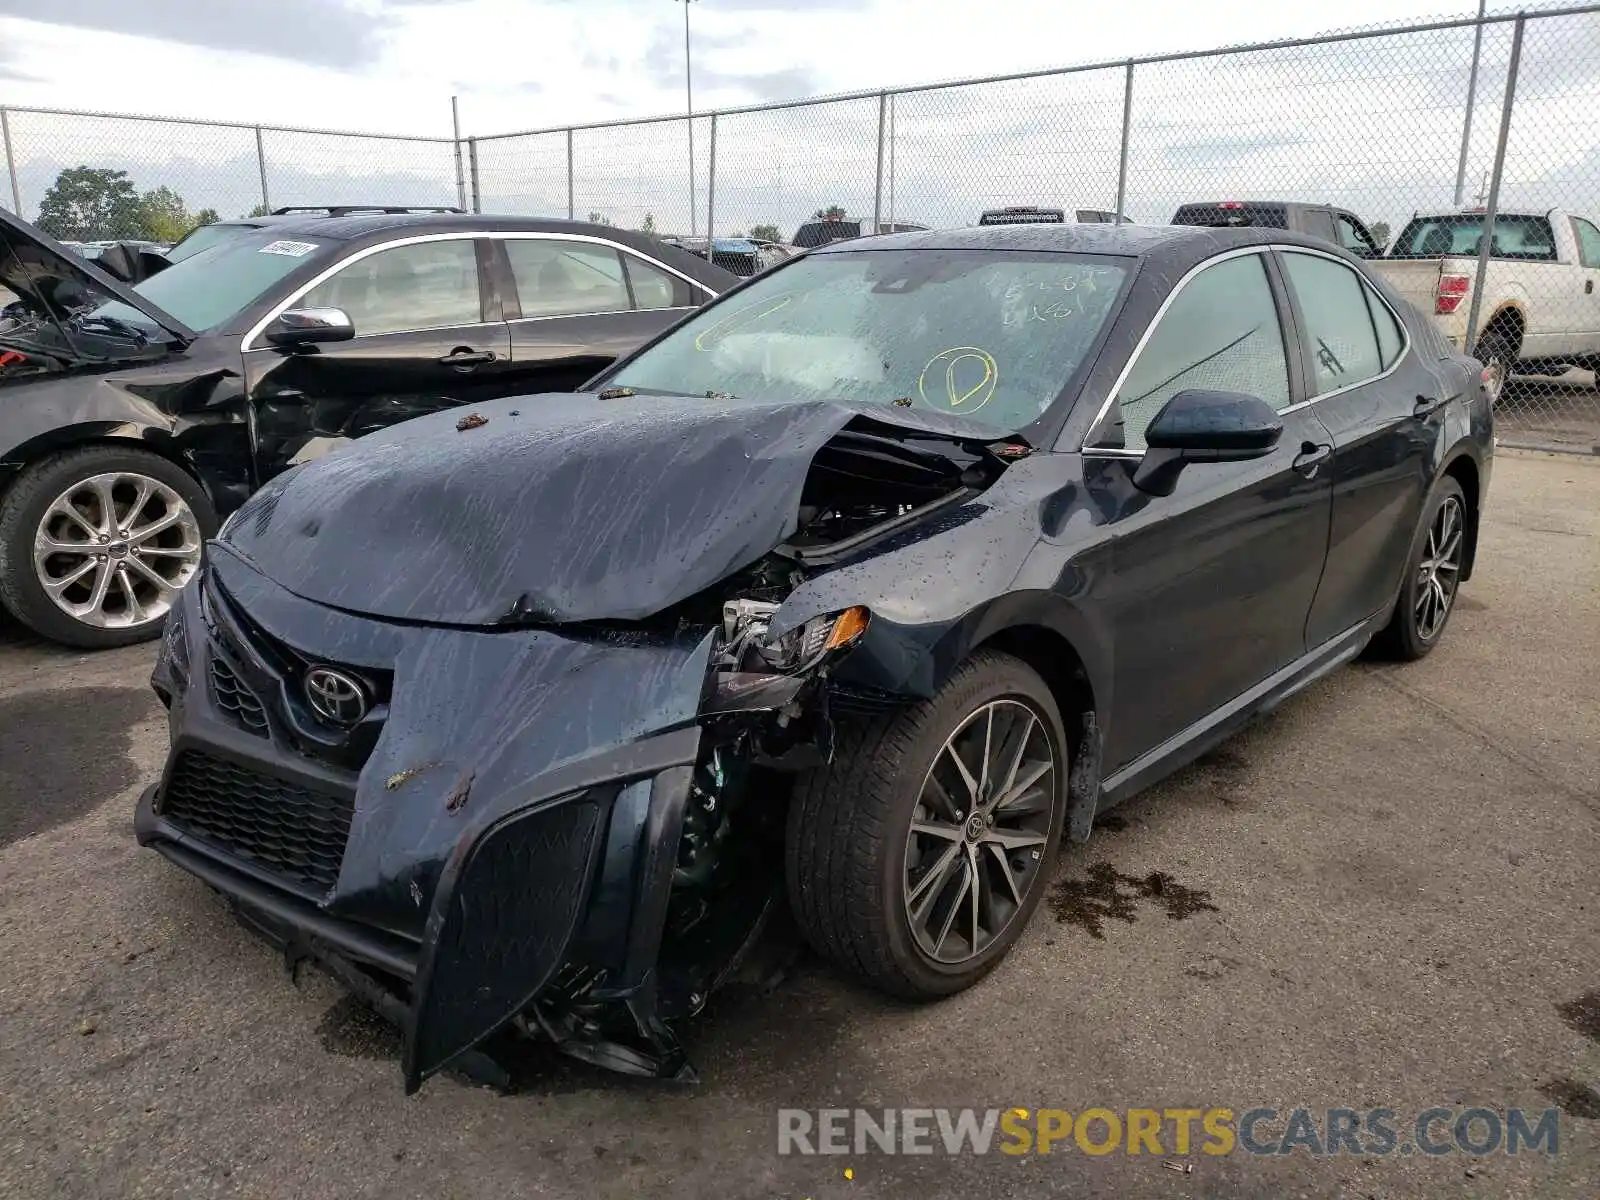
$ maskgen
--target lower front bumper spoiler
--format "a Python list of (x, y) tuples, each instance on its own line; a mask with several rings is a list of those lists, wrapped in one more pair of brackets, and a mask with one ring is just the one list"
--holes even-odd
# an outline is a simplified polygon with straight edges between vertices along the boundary
[(227, 866), (212, 855), (187, 846), (188, 835), (153, 813), (154, 785), (141, 795), (135, 813), (135, 833), (140, 844), (154, 849), (180, 868), (202, 880), (235, 902), (264, 914), (274, 926), (287, 927), (308, 938), (314, 938), (349, 958), (374, 967), (409, 984), (416, 979), (421, 946), (371, 927), (331, 917), (315, 905)]

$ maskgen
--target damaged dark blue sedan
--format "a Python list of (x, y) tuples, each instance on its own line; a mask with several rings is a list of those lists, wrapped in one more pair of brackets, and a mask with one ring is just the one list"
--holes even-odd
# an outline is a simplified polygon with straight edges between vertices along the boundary
[(405, 422), (273, 479), (231, 517), (169, 618), (152, 683), (170, 710), (172, 753), (136, 813), (139, 839), (226, 895), (241, 918), (296, 960), (313, 960), (403, 1026), (408, 1089), (512, 1025), (592, 1061), (644, 1075), (691, 1074), (673, 1029), (726, 979), (783, 903), (819, 952), (891, 994), (930, 999), (973, 985), (1005, 955), (1041, 898), (1063, 836), (1086, 840), (1096, 817), (1373, 643), (1403, 659), (1435, 647), (1473, 564), (1492, 451), (1492, 408), (1479, 368), (1350, 256), (1288, 232), (1066, 225), (913, 233), (829, 246), (767, 272), (685, 320), (574, 395), (525, 396)]

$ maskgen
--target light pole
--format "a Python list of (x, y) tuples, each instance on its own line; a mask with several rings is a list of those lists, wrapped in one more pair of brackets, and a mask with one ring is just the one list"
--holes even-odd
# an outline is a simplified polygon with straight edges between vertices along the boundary
[(688, 136), (690, 238), (696, 237), (696, 203), (692, 93), (692, 77), (690, 51), (690, 22), (689, 11), (692, 0), (681, 0), (684, 6), (684, 33), (686, 101)]

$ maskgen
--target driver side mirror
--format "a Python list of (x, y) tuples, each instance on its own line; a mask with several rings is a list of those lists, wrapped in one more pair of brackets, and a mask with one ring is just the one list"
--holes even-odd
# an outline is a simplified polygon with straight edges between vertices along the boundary
[(268, 342), (279, 347), (291, 348), (319, 343), (349, 340), (355, 336), (353, 323), (346, 312), (336, 307), (288, 309), (277, 316), (266, 328), (263, 335)]
[(1145, 429), (1146, 452), (1133, 476), (1134, 485), (1151, 495), (1171, 495), (1183, 470), (1189, 463), (1245, 461), (1267, 456), (1277, 444), (1284, 428), (1278, 412), (1258, 398), (1235, 392), (1190, 389), (1174, 394)]

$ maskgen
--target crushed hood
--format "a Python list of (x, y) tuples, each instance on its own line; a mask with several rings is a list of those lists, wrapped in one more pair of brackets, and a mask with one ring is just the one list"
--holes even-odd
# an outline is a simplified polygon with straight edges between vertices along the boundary
[[(54, 309), (57, 316), (63, 316), (74, 307), (69, 298), (87, 289), (111, 297), (139, 311), (176, 338), (193, 342), (196, 332), (154, 304), (102, 267), (80, 256), (20, 218), (0, 208), (0, 285), (34, 302)], [(128, 248), (119, 246), (118, 266), (127, 266)], [(156, 272), (149, 270), (139, 278)]]
[(794, 532), (803, 488), (814, 454), (844, 428), (972, 443), (996, 441), (996, 430), (962, 418), (856, 402), (762, 402), (644, 395), (606, 401), (589, 393), (522, 397), (423, 417), (378, 432), (267, 483), (229, 522), (221, 541), (288, 591), (316, 603), (387, 619), (465, 625), (643, 619), (693, 595), (770, 551)]

